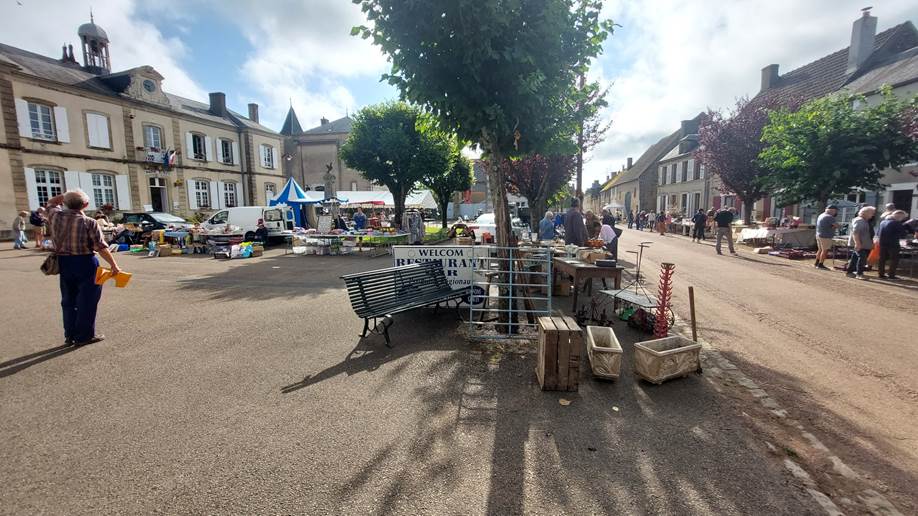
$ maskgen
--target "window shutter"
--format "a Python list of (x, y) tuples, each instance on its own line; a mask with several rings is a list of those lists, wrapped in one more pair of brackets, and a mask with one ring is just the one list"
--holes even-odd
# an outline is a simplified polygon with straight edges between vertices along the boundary
[(28, 138), (32, 138), (31, 126), (28, 108), (28, 104), (24, 99), (15, 98), (15, 104), (20, 136)]
[(28, 202), (30, 210), (35, 210), (40, 206), (34, 169), (30, 168), (24, 168)]
[(193, 145), (193, 138), (191, 132), (186, 132), (186, 150), (184, 156), (189, 160), (194, 158)]
[(71, 190), (78, 188), (81, 188), (79, 172), (69, 170), (64, 172), (64, 191)]
[(107, 119), (103, 116), (93, 113), (86, 113), (86, 121), (89, 147), (110, 148), (108, 134)]
[(57, 139), (59, 142), (70, 143), (69, 126), (66, 108), (57, 106), (59, 107), (54, 107), (54, 114), (56, 125)]
[(205, 136), (205, 156), (207, 161), (214, 161), (213, 154), (213, 145), (212, 140), (209, 136)]
[(120, 210), (132, 210), (131, 201), (131, 194), (129, 184), (129, 179), (127, 175), (116, 175), (115, 177), (117, 208)]
[(98, 133), (100, 140), (100, 146), (107, 149), (111, 149), (112, 147), (111, 141), (109, 133), (108, 118), (104, 116), (98, 115)]
[(232, 155), (233, 163), (236, 165), (240, 165), (239, 157), (238, 146), (237, 142), (233, 141), (231, 144), (232, 150)]
[(277, 148), (275, 147), (271, 147), (272, 159), (272, 167), (270, 168), (278, 168), (278, 161)]
[(222, 196), (222, 192), (220, 188), (222, 183), (215, 181), (210, 181), (211, 205), (212, 209), (219, 209), (223, 207)]
[(92, 184), (92, 174), (85, 172), (79, 172), (79, 178), (81, 187), (84, 192), (88, 195), (89, 199), (89, 205), (86, 209), (93, 210), (97, 209), (94, 196)]
[(195, 182), (194, 180), (187, 180), (186, 184), (188, 196), (188, 205), (190, 210), (197, 210), (199, 207), (197, 203), (197, 199), (195, 194), (195, 190), (194, 186)]

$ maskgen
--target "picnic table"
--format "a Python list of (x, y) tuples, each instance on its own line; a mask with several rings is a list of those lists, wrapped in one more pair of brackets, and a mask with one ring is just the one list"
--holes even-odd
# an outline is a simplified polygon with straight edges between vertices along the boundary
[(571, 258), (554, 257), (552, 263), (552, 281), (554, 282), (558, 272), (573, 277), (572, 290), (572, 311), (576, 312), (578, 296), (580, 288), (581, 281), (589, 279), (592, 286), (592, 279), (597, 278), (602, 279), (609, 278), (613, 280), (613, 286), (616, 290), (621, 288), (621, 278), (624, 267), (619, 266), (611, 267), (600, 267), (593, 264), (587, 263)]

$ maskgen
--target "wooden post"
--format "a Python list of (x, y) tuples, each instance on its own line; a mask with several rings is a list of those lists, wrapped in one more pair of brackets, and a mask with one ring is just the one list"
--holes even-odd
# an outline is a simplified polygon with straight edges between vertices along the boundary
[(689, 295), (690, 313), (692, 336), (692, 340), (697, 342), (697, 332), (695, 311), (694, 294), (693, 286), (689, 286), (688, 289)]

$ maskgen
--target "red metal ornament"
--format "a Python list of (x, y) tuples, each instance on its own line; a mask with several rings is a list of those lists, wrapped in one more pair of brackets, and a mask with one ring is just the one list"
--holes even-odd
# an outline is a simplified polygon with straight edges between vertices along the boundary
[(658, 297), (659, 303), (656, 312), (654, 331), (654, 336), (658, 338), (665, 338), (668, 334), (668, 322), (667, 313), (670, 309), (672, 292), (672, 278), (676, 264), (663, 262), (661, 265), (660, 279), (658, 289)]

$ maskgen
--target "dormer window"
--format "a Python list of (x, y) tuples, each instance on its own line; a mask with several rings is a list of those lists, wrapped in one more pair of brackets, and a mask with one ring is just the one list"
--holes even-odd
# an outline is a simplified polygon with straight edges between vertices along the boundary
[(154, 81), (147, 79), (143, 81), (143, 88), (149, 93), (154, 93), (156, 90), (156, 85)]

